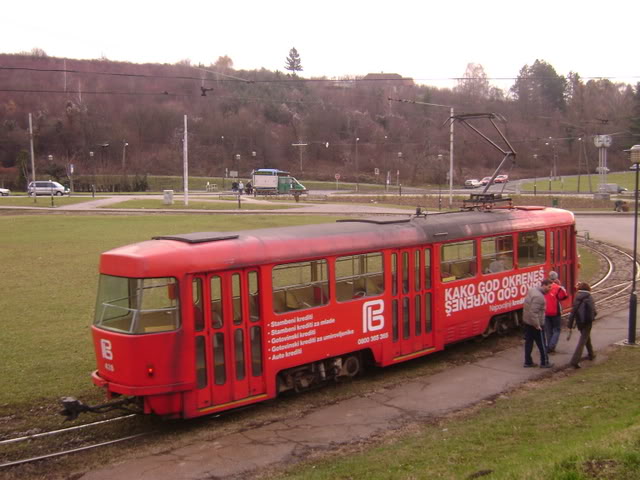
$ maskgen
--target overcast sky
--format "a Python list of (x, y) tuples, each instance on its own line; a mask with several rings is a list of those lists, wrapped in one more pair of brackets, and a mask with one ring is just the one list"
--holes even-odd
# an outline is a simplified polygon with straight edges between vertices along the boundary
[[(255, 69), (284, 70), (285, 58), (294, 45), (301, 56), (304, 77), (323, 76), (363, 75), (372, 72), (392, 72), (437, 86), (453, 86), (436, 80), (462, 76), (468, 63), (480, 63), (489, 77), (516, 77), (521, 67), (538, 59), (548, 61), (561, 76), (573, 71), (584, 77), (616, 77), (613, 81), (640, 82), (640, 59), (635, 55), (640, 37), (640, 3), (636, 0), (612, 0), (596, 4), (571, 0), (538, 0), (534, 2), (492, 0), (424, 1), (285, 0), (203, 1), (184, 0), (173, 2), (133, 0), (91, 1), (33, 0), (29, 2), (8, 1), (3, 3), (0, 33), (0, 53), (17, 53), (41, 47), (49, 56), (72, 58), (106, 58), (117, 61), (173, 63), (185, 59), (206, 64), (214, 63), (219, 56), (229, 55), (236, 69)], [(514, 83), (509, 81), (491, 83), (504, 87)]]

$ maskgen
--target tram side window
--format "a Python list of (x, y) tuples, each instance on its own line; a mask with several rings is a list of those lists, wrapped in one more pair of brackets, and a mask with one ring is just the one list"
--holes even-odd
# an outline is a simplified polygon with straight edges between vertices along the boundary
[(541, 264), (545, 263), (546, 257), (546, 252), (545, 233), (542, 229), (538, 231), (522, 232), (518, 233), (518, 261), (519, 267), (524, 267)]
[(211, 299), (211, 315), (212, 327), (217, 329), (223, 327), (223, 311), (221, 278), (218, 276), (212, 276), (210, 281)]
[(440, 267), (442, 282), (449, 282), (461, 279), (474, 277), (476, 274), (476, 245), (474, 240), (447, 244), (441, 246), (441, 262)]
[(336, 299), (341, 302), (363, 297), (374, 296), (383, 293), (384, 289), (383, 260), (382, 253), (371, 253), (367, 254), (354, 255), (339, 257), (336, 261)]
[(165, 332), (177, 329), (180, 324), (180, 317), (178, 287), (176, 279), (168, 277), (139, 279), (101, 275), (100, 278), (94, 323), (98, 327), (123, 333), (139, 334)]
[(424, 263), (425, 279), (425, 288), (427, 289), (431, 288), (431, 250), (429, 249), (425, 249), (424, 251), (425, 265)]
[(204, 314), (202, 302), (203, 302), (202, 289), (202, 281), (199, 277), (193, 280), (192, 288), (193, 304), (194, 325), (196, 331), (202, 331), (204, 328)]
[(487, 238), (483, 239), (481, 244), (482, 264), (482, 271), (486, 274), (497, 273), (513, 269), (513, 239), (511, 235), (502, 236)]
[(254, 322), (260, 320), (260, 312), (259, 305), (260, 305), (259, 298), (259, 287), (258, 276), (257, 271), (250, 271), (248, 275), (249, 301), (249, 313), (251, 321)]
[(285, 264), (274, 267), (272, 272), (273, 300), (273, 308), (276, 313), (281, 313), (309, 308), (328, 304), (328, 271), (326, 259), (309, 261)]

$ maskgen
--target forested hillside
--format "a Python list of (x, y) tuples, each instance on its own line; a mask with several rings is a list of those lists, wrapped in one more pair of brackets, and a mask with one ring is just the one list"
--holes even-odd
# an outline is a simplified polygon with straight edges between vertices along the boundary
[[(32, 113), (36, 171), (61, 178), (73, 163), (76, 175), (115, 174), (182, 174), (184, 114), (188, 117), (189, 170), (192, 175), (223, 175), (226, 170), (236, 170), (246, 177), (254, 167), (281, 168), (308, 179), (332, 179), (337, 172), (347, 181), (374, 181), (375, 167), (384, 175), (399, 170), (402, 184), (442, 183), (448, 167), (449, 139), (448, 108), (390, 101), (388, 97), (455, 107), (455, 113), (494, 112), (508, 120), (498, 124), (517, 152), (517, 161), (510, 171), (511, 177), (548, 176), (555, 154), (559, 174), (577, 173), (580, 152), (586, 152), (592, 172), (597, 165), (597, 152), (589, 135), (613, 133), (613, 144), (609, 152), (610, 168), (627, 169), (625, 150), (640, 140), (640, 83), (634, 86), (603, 79), (582, 80), (576, 72), (563, 77), (544, 61), (532, 59), (532, 64), (523, 66), (508, 92), (492, 86), (480, 65), (471, 64), (452, 90), (419, 85), (399, 72), (344, 79), (308, 78), (280, 72), (234, 70), (232, 60), (223, 56), (213, 65), (134, 64), (101, 60), (78, 60), (47, 57), (41, 50), (28, 55), (0, 55), (0, 182), (13, 186), (22, 185), (30, 164), (28, 113)], [(462, 126), (456, 123), (454, 182), (461, 183), (465, 177), (479, 177), (491, 173), (503, 157)]]

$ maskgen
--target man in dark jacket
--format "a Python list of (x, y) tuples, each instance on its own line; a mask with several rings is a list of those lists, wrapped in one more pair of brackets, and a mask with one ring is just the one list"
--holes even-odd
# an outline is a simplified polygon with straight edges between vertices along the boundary
[(578, 291), (574, 299), (572, 310), (569, 317), (569, 328), (572, 329), (575, 324), (580, 332), (580, 337), (570, 363), (574, 368), (581, 368), (580, 362), (585, 345), (586, 346), (589, 360), (595, 359), (595, 353), (592, 346), (590, 335), (592, 324), (597, 314), (594, 301), (590, 291), (591, 289), (589, 284), (585, 282), (580, 282), (576, 285)]
[(531, 354), (535, 341), (540, 353), (540, 368), (549, 368), (553, 366), (549, 361), (546, 349), (546, 342), (543, 327), (544, 325), (546, 305), (545, 296), (551, 288), (552, 282), (547, 279), (542, 281), (541, 285), (530, 288), (524, 301), (523, 317), (525, 340), (525, 353), (524, 366), (525, 368), (537, 366), (533, 361)]

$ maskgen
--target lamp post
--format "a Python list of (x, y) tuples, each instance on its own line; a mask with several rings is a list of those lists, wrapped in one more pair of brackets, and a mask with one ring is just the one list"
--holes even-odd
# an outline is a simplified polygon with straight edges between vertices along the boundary
[(629, 317), (629, 326), (627, 343), (634, 346), (636, 342), (636, 325), (637, 303), (636, 285), (637, 267), (637, 245), (638, 223), (638, 195), (639, 179), (640, 157), (640, 145), (635, 145), (629, 150), (631, 163), (635, 166), (635, 190), (634, 194), (635, 198), (634, 221), (634, 233), (633, 256), (633, 267), (632, 290), (630, 298)]
[[(52, 208), (54, 206), (53, 191), (53, 186), (51, 186), (50, 189), (51, 204)], [(49, 162), (51, 162), (53, 165), (53, 155), (49, 154), (47, 158), (48, 158)], [(35, 185), (34, 188), (35, 190)]]
[(534, 163), (534, 188), (533, 186), (534, 192), (534, 196), (538, 195), (537, 194), (537, 161), (538, 155), (536, 154), (533, 155)]
[(94, 198), (95, 196), (95, 185), (96, 169), (95, 165), (93, 161), (94, 156), (94, 152), (93, 151), (89, 151), (90, 164), (92, 164), (93, 176), (93, 184), (91, 185), (92, 195)]
[(359, 192), (359, 172), (358, 153), (358, 149), (359, 137), (356, 137), (355, 142), (355, 153), (356, 173), (356, 192)]
[(125, 171), (126, 159), (126, 148), (128, 145), (128, 143), (127, 142), (123, 140), (122, 162), (122, 171), (124, 176)]
[(442, 165), (443, 155), (438, 153), (438, 189), (439, 187), (438, 204), (439, 210), (441, 210), (442, 203), (441, 192), (441, 183)]
[(398, 158), (397, 170), (396, 174), (397, 180), (397, 184), (398, 192), (401, 193), (400, 186), (399, 178), (400, 176), (400, 170), (399, 165), (400, 167), (400, 162), (403, 156), (403, 154), (402, 152), (398, 152), (397, 156)]
[(303, 147), (307, 146), (309, 144), (305, 143), (302, 143), (300, 140), (299, 143), (292, 144), (292, 146), (295, 146), (300, 147), (299, 155), (300, 167), (300, 172), (304, 171), (303, 170), (303, 152), (302, 154)]

